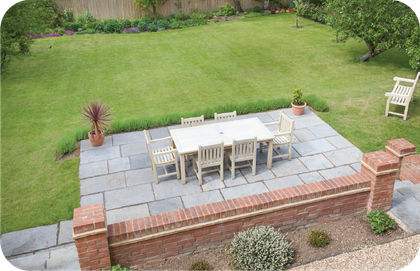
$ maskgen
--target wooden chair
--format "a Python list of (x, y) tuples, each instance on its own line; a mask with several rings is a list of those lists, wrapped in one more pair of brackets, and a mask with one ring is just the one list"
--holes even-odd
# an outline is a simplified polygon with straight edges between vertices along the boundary
[[(204, 125), (204, 115), (199, 116), (201, 117), (187, 118), (188, 119), (181, 118), (181, 128), (193, 127), (195, 126)], [(189, 168), (190, 164), (190, 158), (193, 156), (191, 155), (186, 155), (187, 165)]]
[[(146, 130), (143, 131), (145, 136), (150, 158), (151, 165), (154, 172), (155, 183), (158, 184), (158, 179), (161, 178), (177, 174), (177, 179), (180, 179), (177, 150), (172, 147), (173, 145), (172, 138), (168, 137), (149, 141)], [(169, 146), (161, 148), (156, 149), (152, 149), (151, 146), (152, 143), (162, 142), (165, 141), (169, 141)], [(174, 164), (177, 172), (168, 173), (165, 166), (167, 165), (171, 165)], [(161, 175), (157, 176), (157, 167), (159, 167), (162, 166), (166, 174)]]
[[(403, 116), (403, 120), (407, 119), (408, 110), (410, 101), (413, 102), (415, 88), (420, 76), (420, 71), (415, 80), (402, 78), (398, 77), (394, 77), (394, 81), (396, 81), (393, 91), (384, 94), (388, 97), (387, 102), (385, 116), (387, 116), (390, 114), (401, 116)], [(390, 104), (393, 104), (405, 107), (404, 114), (389, 111)], [(412, 86), (404, 86), (399, 83), (401, 82), (412, 83)]]
[[(288, 156), (288, 160), (291, 161), (292, 145), (294, 126), (294, 121), (290, 119), (287, 115), (280, 111), (280, 116), (278, 122), (269, 123), (265, 124), (267, 126), (278, 125), (278, 130), (273, 132), (275, 137), (273, 141), (273, 150), (278, 156), (273, 156), (273, 160), (275, 158), (285, 157)], [(281, 155), (275, 148), (279, 149), (282, 146), (288, 146), (288, 153)], [(260, 152), (262, 152), (262, 149), (268, 147), (268, 144), (264, 143), (260, 143)]]
[(236, 120), (236, 111), (227, 113), (221, 114), (219, 114), (215, 113), (214, 118), (214, 122), (216, 123), (220, 122), (224, 122)]
[[(227, 152), (225, 158), (226, 167), (231, 171), (232, 181), (235, 177), (235, 169), (242, 168), (250, 166), (252, 169), (252, 175), (256, 175), (256, 166), (257, 144), (257, 137), (252, 139), (238, 140), (239, 141), (233, 140), (232, 143), (232, 150)], [(236, 163), (241, 161), (245, 161), (245, 165), (237, 166)], [(228, 161), (230, 158), (232, 166), (230, 168)], [(252, 164), (248, 161), (252, 159)]]
[[(224, 152), (224, 143), (222, 142), (219, 144), (203, 146), (200, 145), (198, 149), (198, 154), (193, 156), (193, 171), (197, 176), (199, 180), (199, 185), (202, 185), (202, 174), (204, 173), (219, 172), (220, 176), (220, 180), (223, 181), (223, 166), (224, 158), (223, 160)], [(209, 167), (217, 167), (214, 169), (209, 171), (203, 172), (202, 169)], [(220, 166), (220, 170), (218, 167), (216, 166)]]

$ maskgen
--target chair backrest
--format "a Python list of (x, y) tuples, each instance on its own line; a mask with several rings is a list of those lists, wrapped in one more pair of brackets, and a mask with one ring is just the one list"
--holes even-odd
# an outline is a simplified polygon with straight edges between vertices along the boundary
[(238, 159), (243, 159), (247, 158), (249, 159), (253, 159), (256, 154), (257, 148), (257, 137), (252, 138), (254, 139), (250, 139), (238, 140), (239, 141), (233, 140), (232, 143), (232, 156), (233, 160)]
[(281, 111), (280, 112), (279, 123), (278, 127), (278, 131), (281, 133), (290, 133), (290, 136), (292, 136), (294, 128), (294, 121), (289, 118), (286, 114)]
[(417, 82), (419, 81), (420, 73), (419, 71), (418, 73), (415, 80), (413, 87), (413, 93), (416, 87)]
[(199, 165), (208, 166), (217, 165), (223, 163), (224, 145), (223, 141), (219, 144), (218, 144), (203, 146), (200, 145), (198, 149), (198, 163)]
[(181, 124), (182, 128), (191, 127), (202, 125), (204, 124), (204, 117), (202, 114), (200, 117), (188, 118), (187, 119), (181, 118)]
[(232, 112), (220, 114), (215, 113), (214, 117), (215, 121), (215, 123), (222, 122), (224, 122), (236, 120), (236, 111), (235, 111), (233, 112)]

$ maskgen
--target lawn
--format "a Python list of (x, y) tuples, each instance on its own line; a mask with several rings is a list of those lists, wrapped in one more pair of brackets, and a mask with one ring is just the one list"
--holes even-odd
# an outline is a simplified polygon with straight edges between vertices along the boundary
[[(408, 116), (409, 122), (400, 121), (398, 117), (386, 118), (381, 117), (385, 110), (386, 99), (384, 93), (392, 90), (394, 76), (413, 78), (415, 73), (409, 66), (406, 53), (392, 49), (365, 63), (358, 63), (353, 60), (367, 52), (366, 44), (350, 41), (340, 44), (333, 43), (334, 37), (328, 26), (301, 19), (302, 30), (292, 28), (295, 18), (293, 14), (282, 14), (178, 30), (144, 34), (118, 35), (85, 35), (37, 39), (32, 48), (33, 55), (11, 62), (9, 71), (2, 75), (1, 112), (2, 117), (1, 150), (1, 233), (72, 219), (73, 209), (79, 206), (78, 158), (56, 163), (56, 144), (64, 133), (77, 129), (82, 125), (80, 111), (83, 104), (92, 100), (103, 100), (112, 106), (115, 119), (124, 120), (145, 116), (159, 116), (166, 113), (189, 112), (228, 103), (252, 101), (260, 99), (290, 98), (294, 87), (301, 87), (305, 94), (314, 94), (328, 102), (331, 112), (318, 115), (364, 152), (383, 150), (387, 140), (403, 137), (420, 148), (420, 104), (411, 104)], [(420, 89), (416, 90), (415, 100), (419, 101)]]

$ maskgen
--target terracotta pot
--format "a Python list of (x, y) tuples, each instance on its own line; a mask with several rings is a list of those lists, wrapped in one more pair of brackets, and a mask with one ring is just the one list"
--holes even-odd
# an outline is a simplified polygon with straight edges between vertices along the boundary
[[(88, 134), (90, 141), (94, 146), (101, 146), (103, 144), (105, 136), (105, 134), (103, 130), (100, 130), (99, 136), (97, 137), (95, 137), (94, 131), (91, 131)], [(93, 134), (91, 133), (93, 132)]]
[(293, 113), (296, 115), (302, 115), (306, 106), (306, 104), (307, 103), (303, 102), (304, 104), (300, 106), (293, 104), (293, 101), (291, 104), (293, 109)]

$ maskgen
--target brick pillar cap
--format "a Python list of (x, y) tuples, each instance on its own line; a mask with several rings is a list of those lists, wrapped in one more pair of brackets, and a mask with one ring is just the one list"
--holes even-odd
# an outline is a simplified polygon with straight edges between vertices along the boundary
[(95, 204), (74, 209), (73, 224), (73, 234), (79, 234), (88, 232), (100, 229), (106, 229), (105, 217), (103, 208), (103, 204)]
[(392, 150), (397, 154), (401, 156), (410, 153), (415, 153), (416, 151), (416, 146), (412, 144), (403, 138), (398, 138), (400, 139), (389, 140), (387, 143), (387, 147)]
[(362, 161), (365, 163), (370, 167), (377, 172), (381, 172), (389, 170), (398, 169), (399, 160), (398, 159), (383, 151), (379, 151), (370, 153), (363, 154), (363, 156)]

